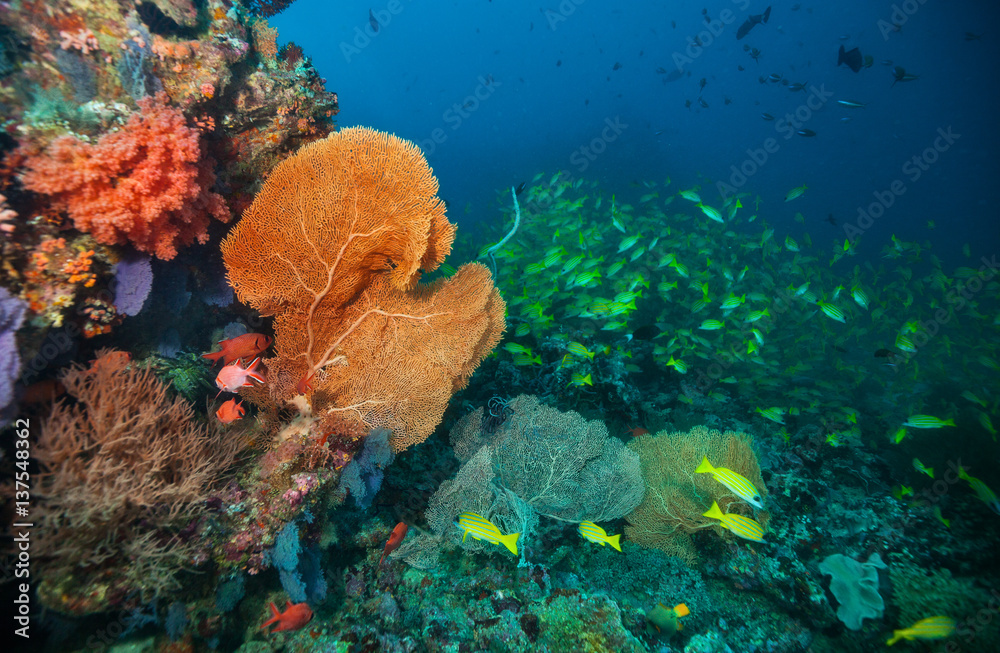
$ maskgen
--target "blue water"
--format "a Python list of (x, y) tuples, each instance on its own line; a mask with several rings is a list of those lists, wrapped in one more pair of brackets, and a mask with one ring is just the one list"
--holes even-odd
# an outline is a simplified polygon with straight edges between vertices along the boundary
[[(995, 2), (889, 2), (773, 3), (770, 19), (739, 42), (734, 34), (747, 15), (764, 12), (766, 2), (630, 3), (625, 8), (597, 2), (378, 2), (300, 0), (269, 21), (280, 29), (280, 41), (300, 43), (340, 100), (340, 126), (368, 125), (417, 142), (424, 149), (450, 205), (449, 217), (464, 227), (500, 219), (495, 192), (541, 172), (569, 171), (574, 176), (597, 180), (621, 197), (646, 192), (632, 182), (673, 180), (672, 190), (729, 181), (739, 167), (753, 172), (738, 189), (762, 196), (760, 212), (782, 235), (808, 231), (815, 239), (844, 237), (843, 224), (851, 223), (865, 231), (857, 253), (874, 259), (893, 233), (905, 240), (933, 240), (936, 254), (951, 264), (962, 265), (961, 246), (970, 242), (973, 261), (996, 251), (1000, 227), (995, 215), (998, 197), (996, 106), (1000, 43), (996, 39), (964, 40), (965, 32), (986, 33), (1000, 16)], [(872, 56), (875, 64), (856, 73), (835, 63), (840, 44)], [(816, 137), (802, 138), (779, 120), (795, 111)], [(808, 86), (804, 93), (758, 79), (773, 73)], [(920, 79), (893, 85), (892, 67), (900, 66)], [(788, 189), (805, 184), (810, 190), (792, 205), (783, 203)], [(862, 110), (838, 106), (837, 99), (868, 103)], [(377, 34), (369, 26), (369, 9), (381, 18)], [(761, 152), (770, 138), (773, 150), (761, 166)], [(744, 49), (744, 44), (762, 52), (756, 63)], [(796, 211), (805, 215), (804, 225), (793, 221)], [(822, 221), (832, 213), (840, 228)], [(688, 45), (697, 36), (704, 47)], [(762, 111), (778, 118), (764, 122)]]

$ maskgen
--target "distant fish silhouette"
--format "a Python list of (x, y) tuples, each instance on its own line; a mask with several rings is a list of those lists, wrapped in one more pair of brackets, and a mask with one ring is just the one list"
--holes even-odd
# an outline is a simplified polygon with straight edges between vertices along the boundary
[(762, 23), (767, 23), (771, 12), (771, 8), (769, 5), (763, 14), (755, 15), (751, 15), (739, 28), (736, 35), (737, 40), (744, 38), (752, 29), (755, 25)]
[(839, 48), (838, 57), (838, 66), (843, 64), (848, 66), (854, 72), (859, 72), (863, 64), (863, 56), (858, 48), (854, 48), (850, 51), (846, 51), (842, 44)]
[(369, 21), (372, 28), (373, 32), (377, 33), (380, 26), (372, 10), (370, 8), (369, 17)]
[(835, 227), (837, 226), (837, 222), (832, 213), (828, 215), (828, 217), (824, 220), (829, 223), (833, 226)]
[(900, 66), (895, 66), (892, 71), (894, 77), (893, 86), (898, 82), (903, 82), (912, 81), (918, 79), (918, 76), (907, 73), (904, 68)]

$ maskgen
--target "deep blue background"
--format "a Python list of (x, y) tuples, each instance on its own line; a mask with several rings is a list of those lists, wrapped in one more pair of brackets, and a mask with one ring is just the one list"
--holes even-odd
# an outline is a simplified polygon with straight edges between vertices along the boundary
[[(646, 189), (628, 188), (631, 182), (673, 180), (673, 192), (701, 183), (706, 203), (721, 204), (713, 187), (770, 137), (780, 146), (740, 190), (762, 195), (760, 216), (776, 226), (776, 237), (808, 231), (824, 247), (842, 233), (822, 221), (830, 212), (841, 222), (857, 219), (858, 211), (898, 179), (906, 189), (861, 240), (859, 253), (874, 259), (893, 233), (905, 240), (934, 241), (936, 253), (952, 265), (969, 265), (1000, 250), (997, 108), (1000, 10), (995, 2), (876, 2), (864, 1), (773, 3), (770, 21), (739, 42), (734, 34), (746, 15), (762, 13), (767, 2), (630, 2), (627, 9), (592, 0), (546, 3), (475, 0), (448, 2), (399, 0), (392, 15), (389, 2), (299, 0), (270, 23), (280, 29), (280, 40), (301, 44), (340, 101), (340, 126), (367, 125), (421, 143), (450, 205), (449, 217), (467, 229), (479, 221), (499, 221), (497, 192), (541, 172), (563, 170), (601, 183), (605, 191), (634, 199)], [(758, 79), (771, 73), (831, 91), (833, 97), (803, 125), (819, 135), (786, 139), (760, 112), (781, 116), (802, 106), (808, 96)], [(933, 145), (939, 128), (961, 135), (916, 182), (902, 170), (907, 160)], [(607, 119), (628, 126), (584, 171), (579, 149), (600, 136)], [(857, 74), (835, 63), (840, 43), (874, 56), (875, 65)], [(675, 55), (697, 54), (682, 65), (683, 77), (669, 82), (656, 70), (676, 71)], [(921, 78), (895, 85), (886, 59)], [(810, 187), (805, 197), (785, 205), (785, 192), (804, 183)], [(883, 28), (893, 21), (894, 7), (910, 10), (898, 31)], [(384, 17), (379, 32), (370, 38), (369, 8)], [(707, 32), (702, 9), (723, 29), (717, 38)], [(837, 98), (866, 102), (867, 108), (854, 110), (835, 105)], [(761, 49), (759, 64), (743, 50), (744, 44)], [(709, 108), (698, 106), (699, 80), (707, 79), (702, 95)], [(704, 48), (688, 49), (688, 41), (700, 33)], [(965, 242), (972, 243), (972, 262), (960, 255)], [(792, 221), (796, 210), (807, 216), (804, 227)], [(727, 26), (720, 23), (725, 9), (736, 19)], [(969, 31), (983, 35), (982, 40), (964, 40)], [(435, 129), (445, 142), (432, 143)]]

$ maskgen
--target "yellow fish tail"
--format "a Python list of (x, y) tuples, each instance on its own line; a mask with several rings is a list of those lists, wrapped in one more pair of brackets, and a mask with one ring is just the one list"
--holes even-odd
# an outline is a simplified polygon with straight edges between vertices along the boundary
[(715, 471), (715, 468), (711, 464), (706, 456), (704, 456), (702, 461), (696, 470), (696, 473), (711, 473)]
[(517, 545), (517, 541), (521, 533), (513, 533), (506, 535), (500, 536), (499, 541), (511, 551), (514, 555), (518, 555)]
[(896, 630), (891, 638), (887, 641), (887, 645), (891, 646), (905, 637), (904, 631), (900, 630)]
[(705, 513), (702, 515), (710, 518), (722, 520), (724, 516), (722, 512), (717, 503), (718, 502), (713, 501), (711, 508)]
[(620, 540), (621, 534), (617, 534), (606, 539), (606, 541), (615, 549), (620, 552), (622, 551), (620, 544)]

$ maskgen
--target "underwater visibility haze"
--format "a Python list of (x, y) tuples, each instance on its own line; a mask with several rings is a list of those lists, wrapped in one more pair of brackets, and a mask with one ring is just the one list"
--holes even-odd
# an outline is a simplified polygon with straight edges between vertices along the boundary
[(0, 5), (0, 481), (5, 503), (3, 599), (12, 651), (514, 651), (796, 652), (1000, 650), (1000, 498), (1000, 259), (997, 5), (986, 2), (600, 2), (232, 0), (13, 0)]

